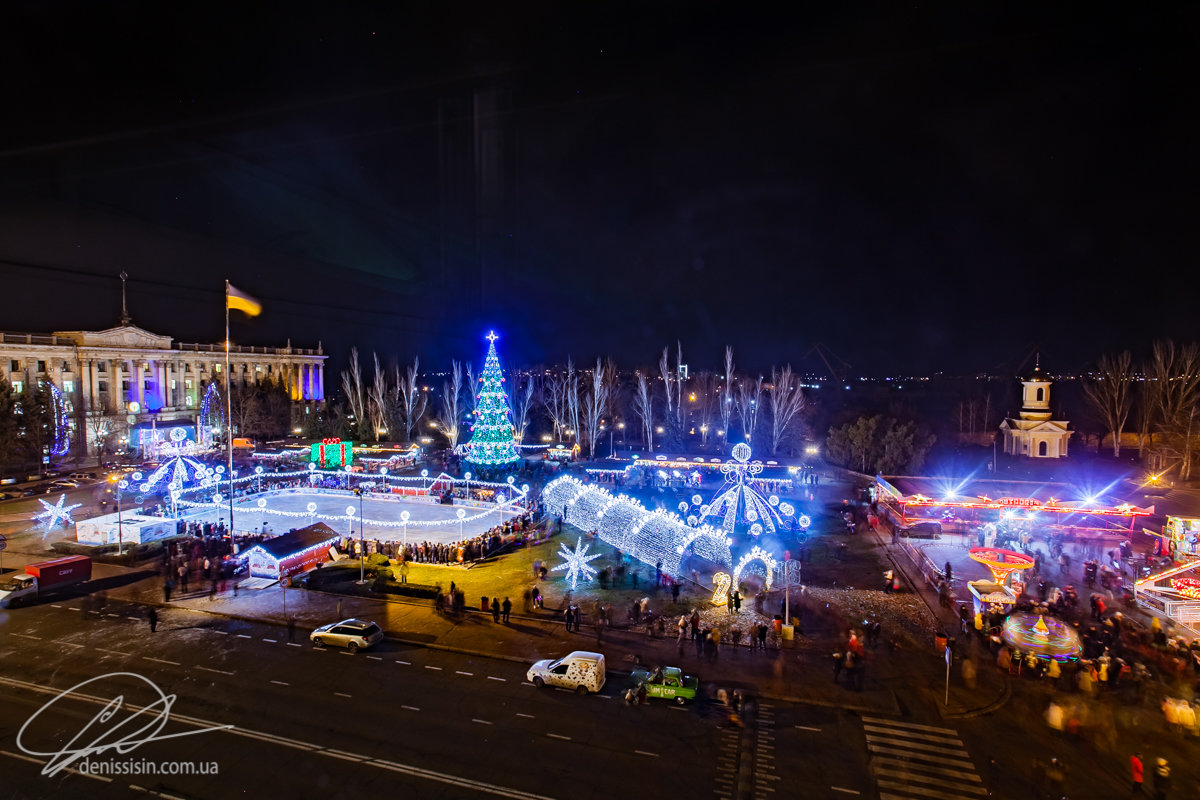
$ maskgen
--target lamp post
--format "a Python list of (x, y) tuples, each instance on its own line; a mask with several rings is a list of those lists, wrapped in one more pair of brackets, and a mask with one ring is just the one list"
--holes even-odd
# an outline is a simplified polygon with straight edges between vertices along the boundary
[(610, 435), (610, 452), (609, 459), (615, 458), (614, 447), (614, 441), (615, 429), (611, 428), (609, 429)]
[(400, 517), (403, 524), (403, 536), (405, 553), (407, 557), (407, 524), (410, 517), (410, 513), (407, 509), (401, 512)]
[(469, 504), (471, 497), (470, 492), (470, 488), (469, 484), (472, 477), (472, 472), (468, 471), (464, 473), (464, 479), (466, 483), (466, 499)]
[(456, 515), (458, 519), (460, 528), (460, 534), (459, 541), (461, 542), (463, 538), (463, 521), (466, 515), (466, 509), (460, 508), (456, 510)]
[(124, 489), (128, 488), (128, 480), (122, 479), (117, 483), (118, 527), (118, 556), (122, 555), (123, 551), (123, 530), (122, 507), (122, 494)]
[[(362, 585), (366, 584), (365, 573), (365, 543), (364, 520), (362, 511), (363, 503), (363, 493), (361, 488), (353, 490), (359, 500), (360, 546), (360, 578), (357, 584)], [(351, 519), (351, 536), (354, 512), (353, 506), (348, 506), (346, 510), (347, 514)]]
[(622, 444), (623, 448), (626, 447), (625, 422), (619, 422), (617, 426), (622, 432)]

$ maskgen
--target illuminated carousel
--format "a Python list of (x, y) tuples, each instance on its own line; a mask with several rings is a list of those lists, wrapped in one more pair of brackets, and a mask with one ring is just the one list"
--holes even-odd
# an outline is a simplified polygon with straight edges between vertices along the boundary
[(1082, 645), (1078, 632), (1070, 625), (1057, 618), (1030, 613), (1017, 613), (1009, 616), (1002, 626), (1001, 637), (1006, 644), (1024, 653), (1031, 653), (1039, 659), (1048, 660), (1052, 659), (1061, 662), (1076, 660), (1082, 651)]

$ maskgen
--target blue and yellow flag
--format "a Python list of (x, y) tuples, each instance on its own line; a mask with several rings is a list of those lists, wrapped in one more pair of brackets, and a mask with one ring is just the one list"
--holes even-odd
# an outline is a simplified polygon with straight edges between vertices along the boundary
[(226, 295), (227, 297), (227, 308), (233, 310), (239, 310), (250, 316), (256, 316), (262, 312), (262, 305), (258, 300), (234, 287), (226, 281), (227, 289)]

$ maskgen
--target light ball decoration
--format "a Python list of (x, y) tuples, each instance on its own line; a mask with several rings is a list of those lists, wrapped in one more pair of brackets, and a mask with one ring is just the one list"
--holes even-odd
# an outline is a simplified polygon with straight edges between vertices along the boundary
[(314, 502), (309, 502), (306, 507), (308, 512), (311, 514), (315, 512), (317, 508), (317, 504)]
[(410, 511), (406, 509), (400, 513), (400, 517), (401, 521), (406, 523), (410, 519), (411, 515)]
[(811, 526), (812, 522), (811, 518), (807, 515), (801, 515), (797, 521), (800, 528), (807, 530)]
[(220, 503), (222, 500), (222, 495), (219, 493), (214, 493), (211, 497), (213, 503)]
[(265, 508), (267, 504), (267, 500), (264, 498), (259, 498), (256, 502), (257, 506), (261, 509), (261, 508)]
[(732, 450), (732, 457), (739, 462), (747, 462), (750, 458), (752, 451), (749, 445), (745, 443), (737, 443)]
[(345, 515), (352, 517), (355, 515), (355, 509), (353, 505), (348, 505), (345, 509)]
[(750, 528), (750, 533), (756, 537), (761, 535), (763, 531), (762, 525), (758, 523), (753, 523)]
[(466, 510), (462, 508), (458, 508), (456, 511), (456, 516), (460, 521), (464, 519), (467, 514)]
[(140, 491), (144, 493), (149, 492), (152, 486), (148, 483), (142, 483), (139, 488)]
[(680, 513), (686, 513), (690, 505), (686, 502), (680, 502), (678, 506)]
[[(753, 509), (748, 509), (745, 514), (747, 521), (752, 522), (756, 522), (759, 518), (758, 512)], [(759, 527), (761, 531), (761, 524)]]
[(135, 471), (131, 476), (134, 481), (143, 481), (143, 474), (139, 471)]
[(779, 510), (782, 515), (787, 516), (791, 516), (795, 513), (795, 509), (793, 505), (789, 503), (785, 502), (781, 502), (779, 506)]
[(263, 467), (261, 465), (257, 465), (256, 467), (255, 465), (254, 471), (256, 475), (262, 475), (264, 471)]
[(691, 499), (691, 503), (694, 505), (701, 505), (704, 499), (698, 494), (694, 494)]
[(780, 503), (780, 499), (777, 495), (773, 494), (768, 497), (768, 503), (774, 507), (778, 507)]

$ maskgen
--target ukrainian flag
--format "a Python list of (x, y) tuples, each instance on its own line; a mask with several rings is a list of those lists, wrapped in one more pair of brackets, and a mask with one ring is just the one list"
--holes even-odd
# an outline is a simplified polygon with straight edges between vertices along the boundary
[(239, 310), (250, 316), (256, 316), (262, 312), (262, 305), (258, 300), (234, 287), (227, 280), (226, 284), (227, 288), (226, 296), (227, 300), (227, 309), (235, 310)]

